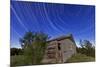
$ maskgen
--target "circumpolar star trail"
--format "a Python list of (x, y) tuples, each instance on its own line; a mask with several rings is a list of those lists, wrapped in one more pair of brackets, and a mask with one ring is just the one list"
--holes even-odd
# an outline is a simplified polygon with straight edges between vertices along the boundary
[(22, 26), (27, 32), (29, 30), (27, 28), (21, 20), (19, 16), (17, 14), (15, 10), (11, 4), (11, 8), (17, 18), (17, 19)]
[[(13, 45), (14, 47), (13, 42), (14, 44), (19, 42), (19, 38), (22, 37), (24, 36), (25, 32), (30, 31), (37, 32), (41, 31), (47, 34), (53, 38), (61, 35), (67, 35), (68, 33), (72, 33), (76, 42), (77, 42), (81, 39), (84, 39), (92, 41), (94, 44), (95, 42), (95, 6), (93, 5), (83, 5), (67, 4), (50, 3), (38, 2), (32, 2), (16, 1), (11, 1), (11, 28), (14, 28), (15, 31), (13, 31), (11, 30), (12, 35), (11, 36), (12, 39), (10, 40), (14, 39), (12, 43), (12, 47)], [(14, 35), (12, 34), (18, 34), (16, 35), (12, 36)], [(18, 46), (20, 45), (19, 43)], [(17, 40), (16, 38), (17, 36)], [(20, 37), (19, 36), (20, 34)]]

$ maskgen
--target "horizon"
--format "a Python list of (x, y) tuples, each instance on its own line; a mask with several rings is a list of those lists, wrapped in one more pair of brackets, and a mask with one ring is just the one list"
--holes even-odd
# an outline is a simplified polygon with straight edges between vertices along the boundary
[(11, 47), (16, 47), (16, 48), (20, 47), (19, 40), (19, 38), (22, 38), (24, 36), (25, 32), (30, 31), (37, 32), (41, 31), (47, 34), (53, 38), (58, 37), (56, 36), (66, 35), (70, 33), (73, 34), (75, 42), (78, 43), (80, 39), (84, 40), (88, 40), (94, 44), (95, 44), (95, 6), (86, 5), (82, 5), (66, 4), (52, 3), (36, 2), (31, 2), (11, 1), (11, 36), (10, 34), (11, 39), (10, 41)]

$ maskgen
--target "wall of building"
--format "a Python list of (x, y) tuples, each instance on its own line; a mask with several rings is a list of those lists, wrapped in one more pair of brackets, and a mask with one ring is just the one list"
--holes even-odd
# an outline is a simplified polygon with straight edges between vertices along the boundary
[(67, 62), (65, 61), (72, 56), (72, 55), (76, 53), (76, 47), (75, 43), (74, 43), (69, 39), (65, 39), (58, 42), (62, 43), (61, 44), (61, 49), (63, 60), (63, 62)]
[[(47, 47), (46, 52), (45, 58), (43, 62), (46, 63), (63, 63), (67, 61), (67, 59), (69, 59), (72, 55), (76, 53), (76, 46), (74, 42), (73, 42), (69, 39), (62, 39), (64, 40), (57, 41), (57, 40), (49, 42)], [(58, 42), (60, 45), (60, 50), (59, 50), (58, 46)]]

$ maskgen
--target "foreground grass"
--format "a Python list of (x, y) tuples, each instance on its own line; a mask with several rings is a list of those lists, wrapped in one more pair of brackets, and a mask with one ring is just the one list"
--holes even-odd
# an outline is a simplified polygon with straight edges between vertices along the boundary
[(28, 65), (32, 65), (31, 61), (26, 57), (22, 55), (14, 55), (16, 56), (11, 56), (10, 60), (11, 58), (11, 66), (21, 66)]
[[(14, 56), (11, 56), (11, 66), (21, 66), (32, 65), (31, 59), (30, 61), (27, 57), (26, 57), (22, 55), (18, 55)], [(69, 60), (68, 58), (67, 63), (81, 62), (90, 62), (95, 61), (95, 58), (88, 56), (87, 56), (83, 54), (75, 54), (77, 55), (73, 55)]]
[(83, 54), (75, 54), (77, 55), (73, 55), (69, 60), (68, 58), (67, 63), (71, 63), (78, 62), (91, 62), (95, 61), (95, 58), (93, 57), (87, 56)]

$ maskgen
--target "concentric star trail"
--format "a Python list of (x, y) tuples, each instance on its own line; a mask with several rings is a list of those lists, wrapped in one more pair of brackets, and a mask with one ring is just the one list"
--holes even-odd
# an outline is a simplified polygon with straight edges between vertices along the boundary
[(73, 34), (74, 38), (75, 36), (75, 41), (78, 42), (80, 38), (81, 39), (86, 39), (92, 41), (94, 44), (95, 40), (95, 6), (91, 5), (92, 6), (88, 5), (82, 5), (66, 4), (50, 3), (36, 2), (32, 2), (16, 1), (11, 1), (11, 29), (15, 28), (13, 29), (15, 30), (11, 30), (11, 34), (12, 33), (16, 35), (11, 35), (11, 37), (13, 41), (12, 45), (13, 43), (15, 44), (14, 42), (18, 43), (19, 42), (19, 38), (24, 36), (25, 32), (29, 31), (36, 32), (41, 32), (41, 31), (47, 34), (53, 38), (57, 37), (61, 35), (67, 35), (69, 33)]
[(19, 22), (26, 31), (28, 31), (28, 29), (27, 28), (21, 20), (19, 16), (17, 14), (15, 10), (11, 4), (11, 8), (17, 18)]

